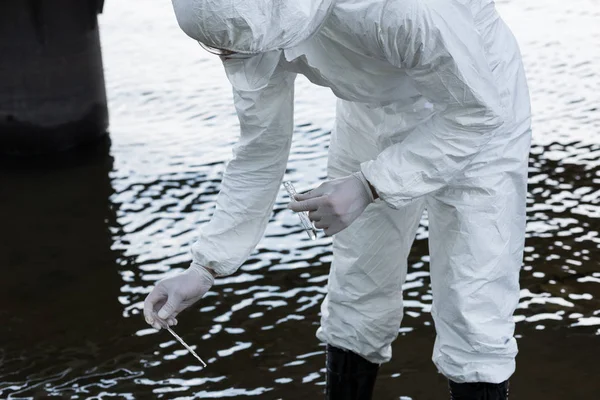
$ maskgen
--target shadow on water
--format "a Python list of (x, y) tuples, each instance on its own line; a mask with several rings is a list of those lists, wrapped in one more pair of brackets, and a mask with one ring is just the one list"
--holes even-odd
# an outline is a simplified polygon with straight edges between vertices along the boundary
[(3, 230), (0, 246), (0, 264), (3, 268), (0, 283), (0, 317), (2, 321), (0, 332), (0, 398), (40, 398), (47, 387), (58, 392), (58, 385), (85, 385), (85, 381), (94, 381), (95, 371), (113, 369), (114, 379), (131, 374), (120, 368), (139, 356), (133, 346), (122, 346), (123, 332), (133, 328), (131, 322), (121, 318), (122, 308), (118, 301), (120, 286), (116, 269), (117, 254), (111, 250), (110, 224), (115, 224), (115, 213), (108, 199), (112, 191), (109, 176), (113, 161), (109, 154), (110, 143), (105, 138), (102, 143), (78, 154), (66, 153), (58, 159), (11, 161), (4, 160), (0, 170), (1, 182), (0, 206)]

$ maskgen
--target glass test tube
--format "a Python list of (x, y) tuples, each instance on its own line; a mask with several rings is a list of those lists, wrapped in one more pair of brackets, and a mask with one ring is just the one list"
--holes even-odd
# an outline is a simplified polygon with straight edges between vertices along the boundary
[[(297, 212), (299, 217), (302, 225), (311, 240), (315, 240), (317, 236), (316, 235), (316, 230), (310, 220), (308, 216), (308, 212)], [(288, 193), (290, 197), (290, 201), (296, 201), (294, 197), (297, 193), (293, 185), (290, 181), (283, 182), (283, 184)]]
[(206, 364), (190, 346), (177, 334), (173, 331), (171, 327), (167, 326), (166, 328), (169, 333), (183, 346), (197, 359), (199, 360), (202, 365), (206, 368), (207, 366)]

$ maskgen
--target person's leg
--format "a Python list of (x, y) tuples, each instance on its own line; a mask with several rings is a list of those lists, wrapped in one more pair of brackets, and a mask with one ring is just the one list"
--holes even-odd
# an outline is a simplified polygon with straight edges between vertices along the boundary
[(317, 333), (319, 339), (331, 345), (355, 352), (371, 362), (379, 364), (391, 360), (391, 344), (398, 334), (403, 313), (402, 304), (402, 288), (406, 275), (408, 253), (414, 238), (423, 209), (422, 202), (417, 202), (401, 210), (393, 210), (383, 203), (379, 202), (370, 205), (361, 216), (350, 227), (335, 235), (333, 245), (333, 259), (329, 276), (327, 295), (321, 307), (322, 316), (321, 325)]
[[(318, 338), (327, 344), (327, 399), (369, 400), (371, 396), (379, 364), (391, 360), (391, 344), (397, 336), (402, 318), (402, 286), (406, 276), (407, 256), (417, 230), (424, 206), (424, 201), (417, 201), (401, 210), (393, 210), (381, 201), (376, 201), (348, 228), (334, 236), (333, 247), (333, 259), (328, 282), (328, 293), (321, 307), (321, 326), (317, 332)], [(348, 125), (348, 115), (363, 121), (371, 121), (372, 117), (364, 106), (340, 101), (335, 131), (332, 135), (327, 178), (333, 179), (349, 175), (360, 170), (360, 163), (375, 156), (378, 151), (372, 136), (373, 127)]]
[(519, 300), (519, 274), (522, 263), (525, 231), (527, 160), (529, 132), (509, 142), (493, 148), (473, 164), (472, 168), (446, 188), (428, 197), (427, 201), (433, 297), (432, 313), (437, 331), (433, 360), (438, 369), (450, 380), (455, 399), (505, 399), (508, 388), (507, 381), (514, 371), (517, 352), (513, 315)]
[(355, 399), (365, 400), (370, 398), (379, 364), (391, 360), (391, 344), (397, 337), (403, 313), (402, 300), (402, 288), (406, 275), (408, 253), (416, 232), (423, 209), (423, 202), (418, 202), (401, 210), (393, 210), (383, 203), (379, 202), (370, 205), (361, 216), (348, 228), (335, 236), (333, 247), (333, 259), (328, 282), (328, 293), (321, 307), (321, 326), (317, 333), (319, 339), (328, 344), (327, 363), (327, 399)]

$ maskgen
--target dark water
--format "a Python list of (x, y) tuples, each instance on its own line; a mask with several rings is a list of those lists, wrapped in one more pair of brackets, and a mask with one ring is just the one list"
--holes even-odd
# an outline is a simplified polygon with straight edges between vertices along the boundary
[[(0, 212), (3, 227), (0, 248), (0, 399), (148, 399), (236, 398), (248, 396), (264, 399), (319, 399), (324, 388), (323, 347), (314, 337), (331, 257), (329, 238), (310, 243), (285, 205), (283, 190), (265, 238), (238, 274), (220, 281), (200, 304), (181, 316), (177, 331), (210, 365), (205, 371), (166, 333), (149, 330), (140, 315), (143, 300), (156, 280), (186, 268), (197, 225), (208, 221), (231, 144), (237, 135), (230, 93), (219, 63), (178, 31), (168, 1), (132, 0), (108, 2), (102, 21), (106, 68), (112, 115), (112, 145), (50, 167), (1, 169)], [(531, 87), (534, 112), (535, 142), (532, 151), (526, 258), (522, 273), (522, 298), (516, 314), (521, 353), (511, 392), (515, 399), (600, 399), (600, 136), (600, 4), (593, 0), (518, 0), (499, 3), (499, 8), (521, 42)], [(382, 367), (375, 399), (447, 399), (445, 382), (430, 362), (434, 334), (431, 321), (426, 224), (424, 220), (410, 258), (410, 272), (405, 286), (406, 314), (400, 336), (394, 346), (394, 360)], [(298, 89), (295, 141), (287, 175), (302, 190), (325, 178), (326, 155), (334, 102), (332, 95), (301, 80)]]

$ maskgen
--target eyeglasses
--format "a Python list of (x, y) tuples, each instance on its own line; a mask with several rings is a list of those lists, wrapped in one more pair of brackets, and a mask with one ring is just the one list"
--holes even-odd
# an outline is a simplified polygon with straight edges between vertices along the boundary
[(202, 42), (198, 41), (199, 45), (205, 50), (210, 53), (214, 55), (228, 59), (242, 59), (251, 58), (254, 54), (243, 53), (217, 48), (203, 44)]

